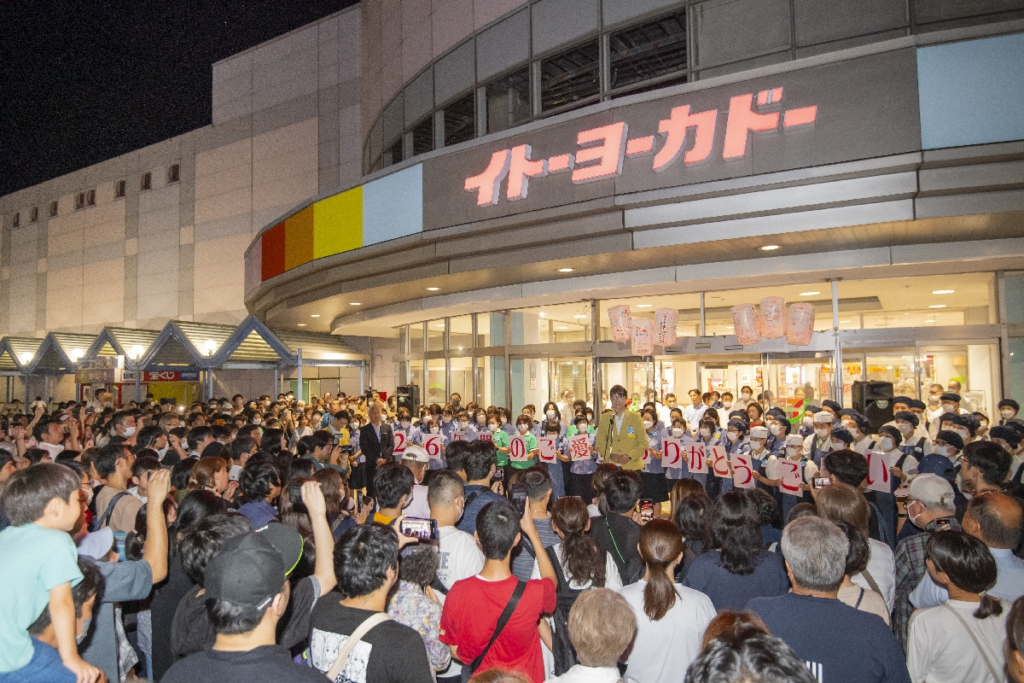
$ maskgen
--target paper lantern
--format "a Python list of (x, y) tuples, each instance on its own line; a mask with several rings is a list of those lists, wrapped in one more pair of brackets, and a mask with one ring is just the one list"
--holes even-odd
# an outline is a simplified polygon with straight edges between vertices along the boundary
[(763, 339), (777, 339), (785, 336), (787, 324), (787, 311), (785, 301), (782, 297), (773, 296), (763, 298), (761, 302), (761, 330)]
[(805, 346), (810, 344), (814, 328), (815, 310), (813, 305), (809, 303), (795, 303), (790, 305), (788, 315), (788, 323), (786, 337), (788, 343), (797, 346)]
[(611, 307), (607, 310), (612, 331), (612, 340), (620, 343), (629, 342), (632, 336), (632, 317), (628, 306), (621, 305)]
[(653, 355), (654, 349), (653, 322), (649, 319), (640, 318), (633, 321), (632, 340), (632, 353), (636, 356), (648, 356)]
[(670, 308), (660, 308), (655, 311), (654, 328), (654, 343), (659, 346), (665, 347), (670, 346), (675, 344), (677, 336), (677, 325), (678, 313), (676, 309)]
[(759, 327), (759, 321), (757, 312), (753, 304), (741, 304), (731, 308), (734, 324), (734, 331), (739, 343), (743, 345), (748, 345), (756, 343), (761, 339)]

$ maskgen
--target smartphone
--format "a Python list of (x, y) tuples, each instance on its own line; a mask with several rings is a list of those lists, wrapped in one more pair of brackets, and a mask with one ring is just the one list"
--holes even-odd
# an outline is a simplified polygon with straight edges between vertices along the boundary
[(504, 475), (504, 471), (501, 469), (496, 469), (492, 478), (492, 482), (495, 481), (503, 481)]
[(813, 484), (815, 488), (821, 488), (827, 486), (831, 484), (830, 478), (826, 477), (815, 477), (813, 480)]
[(639, 510), (642, 522), (651, 522), (654, 518), (654, 503), (653, 499), (640, 499), (639, 504)]
[(363, 506), (363, 502), (364, 496), (362, 490), (358, 490), (360, 491), (357, 491), (357, 509), (362, 507)]
[(401, 534), (422, 540), (437, 541), (439, 537), (437, 523), (435, 519), (427, 519), (421, 518), (407, 517), (401, 521), (399, 530)]
[(521, 484), (514, 484), (510, 487), (511, 501), (516, 508), (520, 516), (524, 516), (527, 503), (527, 498), (526, 487)]
[(305, 510), (305, 506), (303, 502), (301, 489), (302, 485), (302, 481), (297, 481), (289, 484), (289, 497), (293, 507), (296, 511)]

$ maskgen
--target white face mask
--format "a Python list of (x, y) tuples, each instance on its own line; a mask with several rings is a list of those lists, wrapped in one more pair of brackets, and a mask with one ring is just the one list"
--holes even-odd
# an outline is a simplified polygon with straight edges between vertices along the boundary
[(487, 424), (486, 423), (486, 416), (480, 414), (477, 418), (477, 423), (481, 425)]
[(411, 426), (411, 422), (407, 420), (403, 420), (399, 422), (402, 428), (403, 429), (407, 429)]
[(126, 437), (130, 437), (134, 435), (136, 431), (136, 427), (134, 426), (130, 426), (132, 427), (125, 427), (124, 430), (124, 436)]
[(1014, 417), (1016, 413), (1011, 409), (1004, 409), (1000, 411), (1001, 418), (1008, 420)]
[(772, 424), (769, 428), (769, 430), (772, 435), (777, 437), (781, 435), (784, 431), (782, 426), (777, 424)]
[(827, 437), (830, 433), (827, 428), (815, 428), (815, 433), (819, 439), (823, 439)]
[(256, 425), (260, 425), (261, 423), (261, 418), (257, 417), (253, 417), (251, 421), (252, 424)]
[(440, 428), (436, 426), (430, 428), (430, 432), (433, 434), (437, 434), (440, 432)]
[(470, 424), (466, 421), (460, 421), (458, 424), (458, 428), (461, 430), (466, 430)]
[(745, 401), (749, 400), (751, 398), (751, 394), (746, 392), (742, 392), (744, 393), (741, 393), (741, 398)]
[(528, 431), (529, 429), (529, 425), (524, 424), (520, 424), (519, 426), (518, 424), (518, 431), (524, 433)]
[(360, 423), (356, 421), (357, 422), (353, 422), (350, 424), (350, 428), (358, 430), (360, 426)]
[(969, 438), (969, 432), (966, 428), (960, 427), (953, 430), (956, 433), (963, 439), (965, 440)]
[(648, 421), (644, 421), (643, 423), (646, 430), (650, 431), (653, 427), (655, 423)]
[(964, 490), (962, 478), (962, 473), (958, 473), (956, 479), (957, 488), (959, 489), (966, 499), (970, 500), (973, 498), (973, 494), (968, 493)]
[(765, 441), (761, 440), (751, 440), (750, 443), (752, 451), (759, 452), (763, 449)]
[(910, 423), (901, 421), (896, 423), (897, 429), (905, 436), (906, 436), (912, 433), (914, 428)]
[(892, 437), (881, 437), (878, 442), (878, 445), (881, 450), (885, 452), (891, 451), (894, 447), (894, 443)]
[(802, 419), (802, 424), (805, 426), (809, 427), (813, 425), (813, 418), (809, 416), (807, 416)]
[(950, 414), (954, 412), (955, 408), (954, 404), (947, 403), (943, 403), (941, 408), (942, 408), (943, 413)]
[(493, 433), (497, 431), (499, 426), (495, 423), (490, 423), (488, 426), (488, 430)]
[(168, 451), (170, 447), (166, 447), (161, 449), (157, 449), (157, 452), (161, 460), (162, 460)]
[(739, 433), (735, 432), (728, 432), (727, 437), (730, 442), (737, 442), (739, 439)]
[(701, 428), (700, 431), (701, 436), (707, 438), (711, 436), (711, 430), (707, 428)]
[(801, 451), (801, 449), (798, 445), (793, 447), (787, 447), (786, 451), (787, 455), (790, 459), (798, 459)]
[(546, 416), (548, 420), (554, 420), (556, 416), (556, 412), (552, 410), (550, 410), (546, 412)]
[(673, 437), (678, 438), (682, 437), (684, 434), (684, 430), (681, 428), (673, 428), (672, 432), (673, 436)]
[(730, 400), (731, 401), (723, 401), (723, 407), (726, 409), (732, 408), (733, 402)]
[(935, 446), (933, 450), (937, 454), (942, 455), (948, 458), (952, 458), (954, 454), (954, 447), (945, 444)]

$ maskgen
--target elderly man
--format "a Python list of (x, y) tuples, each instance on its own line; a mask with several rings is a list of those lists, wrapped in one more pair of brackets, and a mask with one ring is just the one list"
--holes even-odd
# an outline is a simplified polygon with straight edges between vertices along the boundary
[(887, 625), (876, 615), (847, 606), (837, 599), (838, 589), (843, 579), (849, 545), (845, 533), (832, 523), (820, 517), (802, 517), (788, 524), (784, 530), (781, 545), (788, 576), (792, 584), (792, 592), (776, 597), (751, 599), (745, 608), (761, 617), (771, 633), (783, 639), (807, 665), (816, 679), (830, 683), (910, 682), (902, 649)]
[(925, 551), (928, 540), (935, 531), (951, 529), (960, 530), (960, 524), (955, 516), (954, 491), (951, 484), (941, 476), (929, 473), (923, 473), (912, 477), (908, 487), (907, 510), (907, 521), (900, 533), (902, 537), (897, 546), (895, 556), (896, 595), (893, 612), (893, 631), (902, 644), (906, 646), (910, 618), (914, 610), (910, 600), (910, 594), (926, 574)]
[(356, 489), (366, 487), (369, 495), (373, 496), (373, 486), (374, 478), (378, 466), (388, 462), (393, 462), (393, 453), (395, 446), (394, 438), (391, 426), (383, 422), (383, 409), (380, 403), (375, 402), (370, 405), (368, 412), (369, 423), (363, 426), (360, 431), (359, 441), (362, 457), (366, 461), (360, 463), (352, 473), (352, 487)]

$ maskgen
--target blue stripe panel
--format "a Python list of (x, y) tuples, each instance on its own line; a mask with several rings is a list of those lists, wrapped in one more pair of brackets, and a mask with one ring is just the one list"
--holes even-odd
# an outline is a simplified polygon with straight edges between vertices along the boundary
[(1024, 34), (1010, 35), (922, 48), (918, 50), (918, 70), (923, 149), (932, 149), (1018, 140), (1024, 139)]
[(366, 246), (421, 232), (423, 228), (423, 199), (422, 164), (418, 164), (407, 169), (373, 181), (363, 186), (363, 245)]

